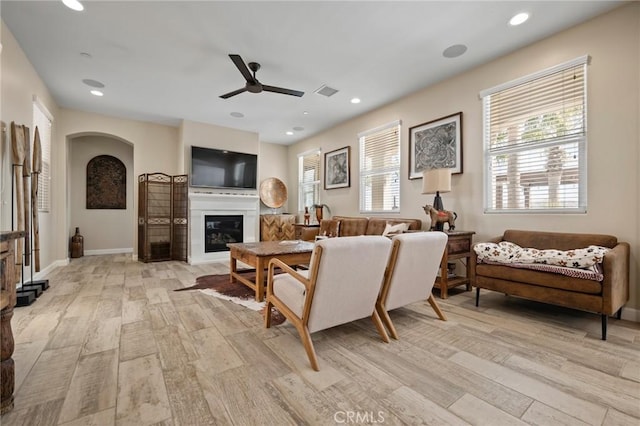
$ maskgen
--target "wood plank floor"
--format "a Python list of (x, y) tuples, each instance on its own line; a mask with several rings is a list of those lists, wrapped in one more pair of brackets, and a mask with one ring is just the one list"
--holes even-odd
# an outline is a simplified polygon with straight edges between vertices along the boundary
[(197, 291), (173, 292), (193, 284), (197, 276), (228, 272), (227, 262), (193, 266), (181, 262), (143, 263), (132, 261), (128, 255), (80, 257), (49, 275), (51, 287), (30, 307), (16, 308), (12, 322), (15, 340), (16, 389), (14, 410), (1, 417), (1, 425), (303, 425), (362, 424), (503, 425), (640, 425), (640, 324), (610, 318), (608, 341), (600, 341), (600, 316), (527, 301), (483, 290), (479, 309), (474, 306), (474, 293), (457, 290), (446, 300), (437, 299), (449, 321), (439, 321), (427, 303), (417, 303), (390, 313), (401, 339), (384, 344), (369, 319), (312, 334), (322, 371), (312, 371), (294, 328), (288, 322), (265, 330), (259, 313)]

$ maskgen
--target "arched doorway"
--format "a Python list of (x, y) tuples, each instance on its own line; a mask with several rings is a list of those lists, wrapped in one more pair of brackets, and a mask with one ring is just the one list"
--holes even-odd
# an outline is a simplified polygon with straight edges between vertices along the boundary
[[(135, 232), (134, 184), (135, 186), (133, 144), (113, 135), (92, 133), (69, 136), (68, 176), (69, 204), (69, 236), (73, 233), (76, 227), (80, 228), (80, 232), (84, 237), (84, 255), (118, 253), (132, 253), (135, 245)], [(113, 157), (114, 163), (121, 162), (124, 168), (126, 186), (124, 208), (118, 207), (112, 203), (96, 203), (95, 195), (87, 193), (87, 184), (103, 178), (103, 184), (107, 184), (105, 177), (95, 173), (95, 169), (91, 166), (92, 176), (87, 175), (87, 165), (98, 157), (104, 158)], [(118, 176), (109, 176), (107, 180), (118, 179)], [(113, 174), (113, 170), (104, 172)], [(88, 196), (92, 202), (88, 205)], [(115, 187), (118, 182), (113, 182)]]

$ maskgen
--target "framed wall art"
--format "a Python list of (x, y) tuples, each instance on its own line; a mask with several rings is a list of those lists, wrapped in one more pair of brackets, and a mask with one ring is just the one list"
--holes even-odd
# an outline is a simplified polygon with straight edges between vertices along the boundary
[(324, 189), (333, 189), (346, 187), (350, 187), (350, 146), (342, 148), (326, 153), (324, 157), (325, 161), (324, 185)]
[(126, 167), (122, 161), (115, 157), (108, 155), (102, 155), (92, 158), (88, 163), (86, 169), (86, 209), (126, 209)]
[(421, 178), (424, 170), (440, 168), (452, 168), (452, 174), (459, 174), (463, 172), (462, 155), (462, 112), (453, 114), (409, 128), (409, 179)]

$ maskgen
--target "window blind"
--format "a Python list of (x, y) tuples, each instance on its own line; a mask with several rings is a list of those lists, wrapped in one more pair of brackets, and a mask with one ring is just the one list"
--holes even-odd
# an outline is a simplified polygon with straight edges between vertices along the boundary
[(316, 149), (302, 154), (298, 155), (299, 167), (298, 179), (299, 187), (299, 211), (304, 211), (305, 206), (310, 207), (314, 204), (319, 204), (320, 172), (320, 151)]
[(495, 90), (491, 89), (483, 93), (485, 177), (485, 212), (586, 212), (586, 138), (587, 132), (586, 109), (586, 68), (588, 56), (579, 59), (501, 86)]
[(399, 212), (400, 198), (400, 120), (375, 129), (359, 134), (360, 170), (360, 213), (389, 212)]
[[(42, 158), (42, 169), (39, 175), (38, 184), (38, 211), (49, 212), (51, 208), (51, 195), (50, 191), (51, 175), (51, 135), (52, 117), (47, 109), (37, 97), (34, 97), (33, 104), (33, 129), (30, 133), (32, 138), (35, 134), (35, 128), (38, 128), (41, 146)], [(33, 143), (33, 140), (29, 142)]]

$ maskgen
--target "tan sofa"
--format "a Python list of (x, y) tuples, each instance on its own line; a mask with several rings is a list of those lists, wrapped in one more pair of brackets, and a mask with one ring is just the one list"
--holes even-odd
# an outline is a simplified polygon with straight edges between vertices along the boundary
[[(340, 223), (337, 225), (338, 231), (338, 236), (382, 235), (385, 229), (387, 224), (394, 225), (401, 223), (407, 223), (409, 226), (408, 230), (420, 230), (422, 226), (422, 221), (418, 219), (390, 218), (370, 217), (372, 218), (362, 217), (334, 216), (331, 219), (322, 221), (319, 231), (320, 235), (324, 234), (326, 229), (335, 229), (336, 223)], [(331, 231), (326, 232), (329, 235)]]
[(471, 281), (476, 288), (476, 307), (479, 303), (480, 289), (487, 289), (528, 299), (601, 314), (602, 324), (602, 340), (606, 340), (607, 317), (616, 314), (620, 318), (622, 308), (629, 299), (629, 271), (630, 245), (625, 242), (619, 242), (615, 236), (595, 234), (562, 233), (516, 230), (506, 230), (503, 235), (491, 242), (509, 241), (521, 247), (543, 249), (569, 250), (583, 248), (593, 245), (611, 248), (604, 257), (602, 265), (602, 282), (568, 276), (550, 272), (517, 268), (506, 265), (479, 263), (474, 250), (470, 259)]

